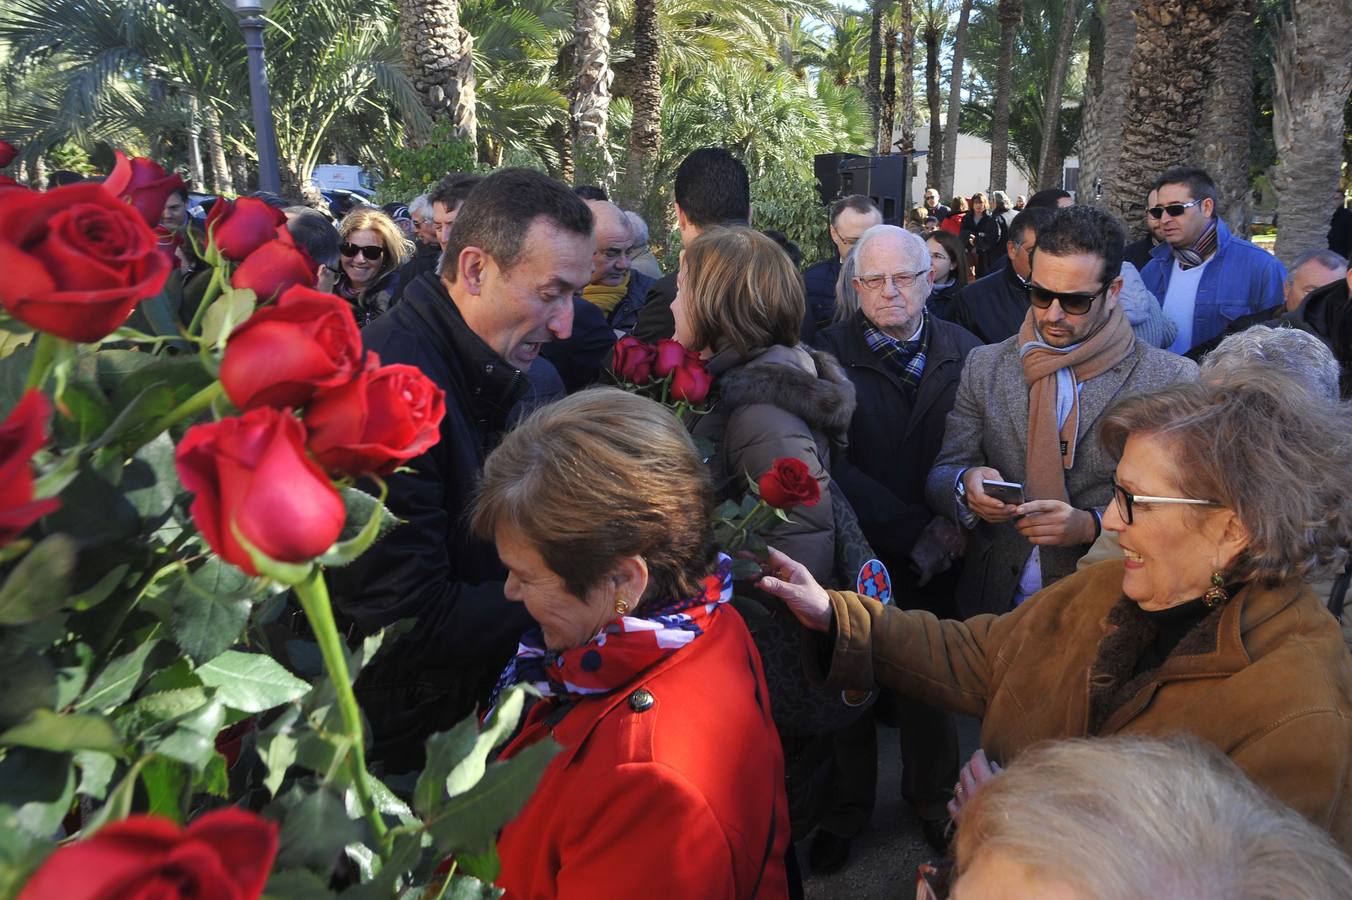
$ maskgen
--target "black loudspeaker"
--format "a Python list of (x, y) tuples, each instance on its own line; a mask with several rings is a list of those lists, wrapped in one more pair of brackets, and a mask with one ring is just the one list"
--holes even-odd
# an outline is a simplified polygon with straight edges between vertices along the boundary
[(908, 195), (910, 160), (909, 154), (896, 153), (888, 155), (851, 159), (840, 164), (840, 195), (861, 194), (871, 197), (882, 212), (884, 223), (903, 227), (908, 207)]
[(820, 198), (823, 205), (829, 205), (840, 197), (851, 192), (841, 192), (841, 170), (843, 163), (852, 160), (868, 159), (857, 154), (847, 153), (818, 154), (814, 158), (814, 174), (817, 181)]

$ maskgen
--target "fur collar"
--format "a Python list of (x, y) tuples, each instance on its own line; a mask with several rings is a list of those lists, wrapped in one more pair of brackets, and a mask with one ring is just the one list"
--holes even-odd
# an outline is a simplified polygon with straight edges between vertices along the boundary
[(810, 426), (836, 439), (844, 439), (856, 404), (854, 386), (834, 357), (827, 353), (809, 350), (801, 345), (795, 348), (773, 347), (746, 363), (729, 369), (716, 378), (719, 404), (729, 410), (756, 404), (770, 404), (796, 415)]

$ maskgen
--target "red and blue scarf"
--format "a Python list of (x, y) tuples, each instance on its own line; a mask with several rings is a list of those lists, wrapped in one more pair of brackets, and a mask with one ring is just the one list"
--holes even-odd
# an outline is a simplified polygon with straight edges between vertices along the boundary
[(720, 553), (715, 572), (703, 579), (700, 595), (681, 599), (640, 615), (618, 616), (585, 644), (559, 652), (546, 648), (541, 628), (535, 627), (522, 636), (516, 656), (505, 668), (494, 689), (489, 707), (495, 707), (499, 693), (514, 684), (527, 683), (546, 697), (574, 699), (614, 691), (633, 681), (638, 675), (701, 636), (733, 594), (732, 559)]

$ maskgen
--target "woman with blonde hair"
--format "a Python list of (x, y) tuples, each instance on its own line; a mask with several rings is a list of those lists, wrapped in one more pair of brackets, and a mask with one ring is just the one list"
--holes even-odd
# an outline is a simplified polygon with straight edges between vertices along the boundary
[(340, 267), (332, 292), (348, 301), (359, 327), (364, 327), (388, 309), (397, 287), (395, 283), (398, 269), (412, 255), (413, 245), (396, 222), (381, 210), (370, 207), (360, 207), (349, 213), (339, 224), (340, 243)]

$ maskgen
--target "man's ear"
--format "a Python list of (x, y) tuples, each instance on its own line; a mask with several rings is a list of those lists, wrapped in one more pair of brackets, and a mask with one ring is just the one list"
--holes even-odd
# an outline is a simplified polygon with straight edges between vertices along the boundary
[(1106, 294), (1106, 298), (1107, 308), (1109, 309), (1118, 304), (1120, 293), (1124, 284), (1124, 278), (1119, 274), (1109, 285)]
[(686, 215), (681, 207), (679, 203), (674, 203), (678, 220), (678, 229), (685, 229), (689, 225)]
[(1215, 213), (1215, 201), (1209, 198), (1204, 198), (1202, 202), (1202, 211), (1206, 217), (1211, 218)]
[(473, 246), (467, 246), (461, 250), (457, 263), (457, 281), (463, 283), (467, 292), (473, 295), (480, 295), (482, 291), (484, 274), (486, 268), (490, 262), (488, 255), (480, 248)]

